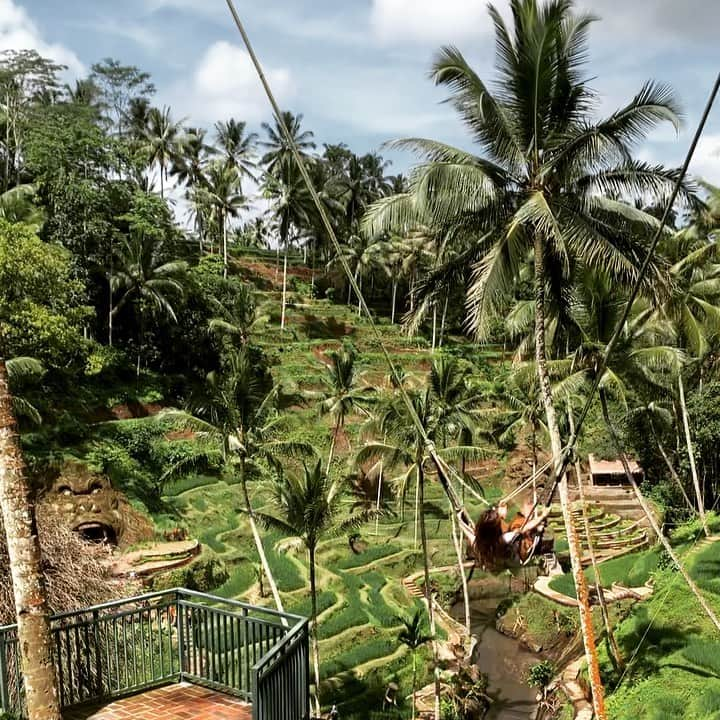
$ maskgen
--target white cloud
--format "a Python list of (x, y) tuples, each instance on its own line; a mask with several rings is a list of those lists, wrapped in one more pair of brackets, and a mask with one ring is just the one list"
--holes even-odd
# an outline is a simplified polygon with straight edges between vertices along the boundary
[[(171, 92), (171, 104), (178, 109), (178, 115), (187, 115), (191, 123), (202, 125), (233, 117), (254, 123), (270, 116), (270, 109), (259, 79), (248, 54), (238, 46), (224, 41), (219, 41), (210, 46), (205, 52), (192, 76), (189, 89), (186, 84), (176, 86)], [(265, 74), (281, 106), (292, 94), (291, 74), (286, 68), (265, 68)]]
[(74, 75), (81, 75), (85, 73), (85, 69), (82, 63), (74, 52), (59, 44), (47, 42), (42, 36), (38, 28), (24, 8), (17, 5), (11, 0), (0, 0), (0, 51), (10, 50), (33, 49), (42, 55), (68, 67), (70, 73)]
[(690, 169), (692, 174), (715, 185), (720, 186), (720, 133), (711, 133), (703, 136), (699, 141)]
[(486, 33), (490, 28), (490, 23), (485, 2), (477, 0), (373, 0), (371, 11), (371, 24), (375, 34), (381, 41), (389, 43), (406, 42), (414, 42), (423, 44), (454, 43)]

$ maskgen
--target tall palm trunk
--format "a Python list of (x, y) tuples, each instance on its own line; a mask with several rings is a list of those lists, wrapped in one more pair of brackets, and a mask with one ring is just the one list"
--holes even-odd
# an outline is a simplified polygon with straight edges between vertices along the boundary
[(434, 609), (430, 581), (429, 553), (423, 508), (424, 504), (424, 480), (423, 461), (421, 456), (418, 460), (418, 483), (420, 507), (420, 532), (422, 548), (425, 589), (425, 598), (428, 609), (433, 656), (434, 676), (434, 720), (440, 720), (440, 673)]
[(434, 354), (436, 348), (437, 328), (437, 307), (436, 303), (433, 303), (432, 328), (432, 334), (431, 349)]
[(690, 511), (693, 512), (695, 508), (694, 505), (672, 463), (663, 444), (655, 431), (654, 424), (650, 420), (650, 426), (651, 432), (654, 438), (659, 451), (665, 463), (672, 478), (680, 490)]
[(0, 359), (0, 505), (7, 543), (18, 627), (18, 648), (24, 683), (25, 697), (29, 720), (61, 720), (56, 674), (54, 666), (47, 600), (41, 566), (41, 555), (31, 491), (26, 475), (12, 404), (7, 371), (4, 360)]
[(315, 703), (316, 717), (320, 718), (320, 693), (319, 650), (319, 643), (317, 623), (317, 601), (316, 578), (316, 561), (315, 557), (316, 549), (314, 544), (309, 546), (309, 564), (310, 582), (311, 600), (313, 660), (315, 683)]
[(417, 650), (413, 648), (412, 653), (412, 714), (411, 716), (412, 720), (415, 720), (416, 714), (416, 706), (417, 684)]
[(705, 513), (704, 502), (697, 472), (687, 410), (685, 398), (684, 385), (681, 371), (678, 374), (678, 383), (679, 397), (683, 426), (692, 478), (696, 496), (698, 511), (703, 529), (707, 537), (710, 534)]
[(391, 319), (391, 324), (395, 324), (396, 306), (396, 300), (398, 283), (397, 280), (393, 279), (392, 284), (392, 296)]
[(439, 343), (439, 347), (443, 348), (444, 339), (446, 324), (447, 313), (449, 301), (449, 293), (445, 296), (440, 328)]
[[(595, 577), (595, 583), (596, 591), (610, 651), (616, 669), (622, 669), (624, 665), (623, 658), (612, 627), (602, 584), (601, 571), (597, 560), (592, 541), (592, 537), (589, 519), (585, 502), (585, 498), (579, 457), (576, 454), (575, 471), (585, 534), (588, 546), (588, 552)], [(568, 419), (571, 434), (575, 433), (574, 415), (572, 407), (568, 402)]]
[(688, 572), (685, 568), (658, 524), (655, 516), (645, 500), (630, 469), (627, 457), (622, 447), (618, 433), (610, 418), (606, 396), (602, 388), (599, 393), (604, 421), (622, 462), (627, 481), (631, 486), (642, 509), (655, 534), (665, 550), (683, 577), (689, 588), (696, 598), (699, 604), (716, 629), (720, 631), (720, 620), (715, 613)]
[(164, 199), (164, 164), (160, 162), (160, 191), (161, 199), (165, 200)]
[[(559, 480), (558, 488), (563, 517), (569, 548), (573, 576), (579, 605), (580, 625), (588, 668), (593, 706), (597, 720), (606, 720), (603, 685), (601, 680), (586, 578), (581, 563), (581, 545), (571, 510), (567, 474), (563, 473)], [(534, 239), (535, 284), (535, 342), (536, 364), (542, 402), (544, 407), (554, 463), (553, 474), (557, 477), (562, 461), (562, 449), (559, 428), (551, 391), (550, 381), (548, 373), (545, 343), (545, 279), (544, 246), (541, 238), (537, 234)]]
[(329, 474), (333, 458), (337, 437), (340, 427), (341, 421), (341, 417), (339, 414), (335, 422), (332, 435), (327, 464), (327, 474)]
[(228, 273), (228, 247), (227, 216), (227, 212), (225, 209), (222, 214), (223, 230), (223, 276), (226, 280)]
[(244, 457), (240, 459), (239, 469), (240, 479), (244, 502), (257, 552), (260, 558), (262, 569), (269, 583), (275, 604), (278, 611), (283, 613), (284, 611), (282, 600), (266, 555), (262, 541), (257, 526), (254, 511), (251, 503), (247, 486), (246, 470), (245, 465), (245, 459)]
[(287, 289), (287, 277), (288, 255), (288, 228), (285, 228), (283, 234), (284, 255), (283, 270), (282, 295), (281, 308), (281, 332), (283, 332), (285, 328)]

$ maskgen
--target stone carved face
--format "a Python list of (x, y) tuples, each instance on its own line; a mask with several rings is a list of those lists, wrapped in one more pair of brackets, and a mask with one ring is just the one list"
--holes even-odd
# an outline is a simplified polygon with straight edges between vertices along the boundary
[(83, 465), (76, 463), (67, 463), (53, 483), (46, 499), (60, 515), (66, 519), (69, 526), (87, 540), (97, 542), (105, 542), (116, 546), (120, 540), (125, 528), (122, 514), (120, 510), (120, 497), (107, 477), (93, 472)]

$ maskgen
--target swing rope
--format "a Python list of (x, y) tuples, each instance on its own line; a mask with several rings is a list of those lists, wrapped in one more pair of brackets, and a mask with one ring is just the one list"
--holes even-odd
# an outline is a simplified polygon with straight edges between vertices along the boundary
[[(453, 475), (458, 482), (463, 482), (456, 470), (442, 461), (434, 442), (428, 435), (401, 380), (401, 375), (392, 360), (359, 286), (344, 255), (329, 217), (310, 176), (305, 162), (284, 120), (280, 109), (247, 33), (232, 0), (225, 0), (272, 108), (276, 121), (297, 165), (321, 219), (322, 224), (329, 238), (350, 285), (358, 297), (360, 306), (367, 317), (372, 331), (389, 368), (392, 381), (397, 388), (406, 407), (410, 418), (423, 442), (427, 453), (437, 468), (439, 480), (453, 507), (455, 513), (471, 522), (470, 516), (460, 502), (449, 476)], [(490, 504), (483, 498), (485, 504)]]

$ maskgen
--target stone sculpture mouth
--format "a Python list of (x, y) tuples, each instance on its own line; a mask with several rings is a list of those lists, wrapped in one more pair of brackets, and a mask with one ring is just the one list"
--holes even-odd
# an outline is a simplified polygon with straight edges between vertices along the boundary
[(83, 539), (89, 542), (100, 543), (104, 543), (112, 545), (117, 545), (117, 536), (113, 526), (98, 520), (83, 522), (76, 525), (74, 529)]

